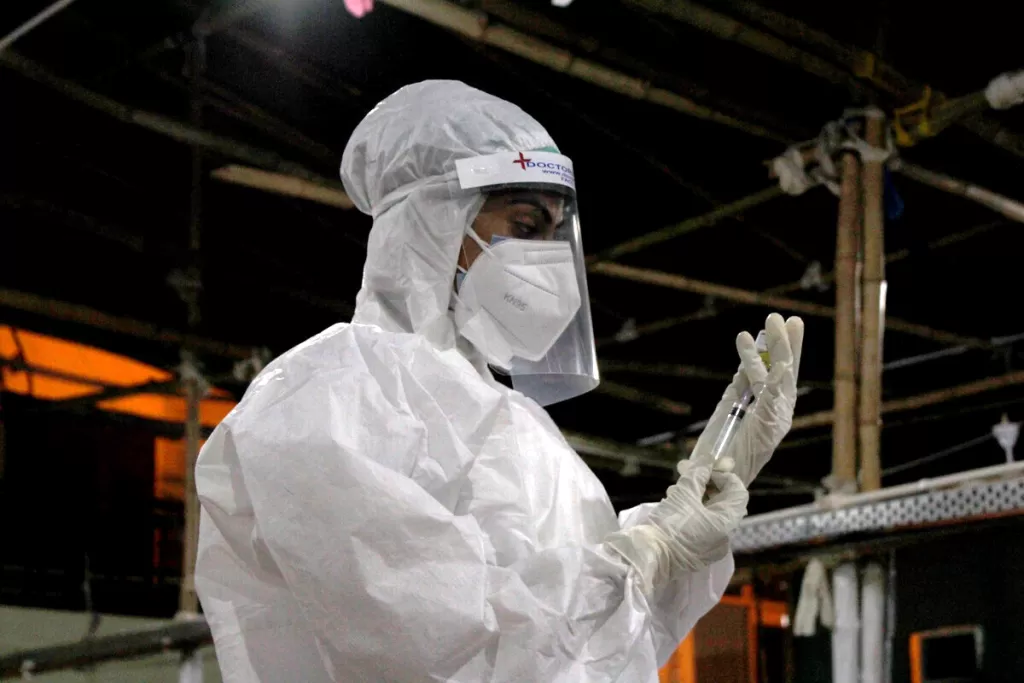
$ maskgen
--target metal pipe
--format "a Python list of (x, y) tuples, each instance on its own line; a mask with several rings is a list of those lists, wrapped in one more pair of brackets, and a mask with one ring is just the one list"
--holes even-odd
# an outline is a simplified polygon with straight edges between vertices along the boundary
[(893, 165), (894, 170), (918, 182), (954, 195), (965, 198), (987, 207), (1016, 222), (1024, 223), (1024, 203), (1010, 198), (969, 182), (923, 168), (923, 167), (900, 160)]
[[(748, 305), (760, 306), (814, 316), (830, 318), (835, 317), (835, 309), (825, 305), (784, 297), (769, 293), (752, 291), (708, 282), (671, 273), (634, 267), (611, 262), (599, 262), (589, 267), (590, 272), (647, 284), (707, 295)], [(946, 344), (965, 344), (973, 348), (989, 349), (993, 346), (986, 340), (935, 329), (927, 326), (892, 317), (886, 317), (886, 328)]]
[(24, 23), (0, 39), (0, 52), (4, 51), (11, 46), (14, 42), (34, 29), (56, 14), (72, 4), (75, 0), (57, 0)]
[(486, 14), (464, 8), (444, 0), (383, 0), (383, 4), (408, 13), (473, 40), (501, 49), (548, 68), (631, 98), (656, 104), (690, 116), (734, 128), (754, 136), (786, 144), (786, 138), (763, 127), (714, 110), (669, 90), (654, 87), (647, 81), (607, 67), (542, 41), (532, 36), (503, 25), (490, 25)]
[[(885, 273), (883, 183), (884, 168), (881, 161), (864, 161), (861, 169), (863, 270), (862, 275), (863, 297), (861, 332), (859, 404), (857, 413), (860, 468), (860, 482), (862, 490), (873, 490), (881, 487), (880, 436), (882, 385), (882, 339), (884, 331), (885, 291)], [(886, 121), (879, 111), (877, 116), (868, 116), (866, 126), (866, 142), (874, 147), (883, 147)]]
[(841, 184), (835, 258), (836, 283), (834, 385), (832, 475), (837, 488), (856, 487), (856, 431), (857, 409), (856, 376), (857, 341), (856, 336), (856, 290), (857, 242), (861, 220), (860, 161), (855, 154), (845, 154), (841, 160)]

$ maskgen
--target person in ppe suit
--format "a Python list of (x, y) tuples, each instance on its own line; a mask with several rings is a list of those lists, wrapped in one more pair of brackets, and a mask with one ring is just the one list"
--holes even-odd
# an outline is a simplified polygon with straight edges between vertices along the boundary
[[(424, 681), (657, 681), (657, 671), (700, 617), (719, 600), (734, 569), (727, 538), (745, 513), (747, 484), (788, 429), (796, 394), (794, 337), (778, 315), (768, 319), (774, 362), (767, 376), (748, 335), (740, 337), (741, 368), (723, 400), (724, 411), (752, 379), (767, 385), (729, 453), (742, 477), (701, 464), (688, 466), (660, 503), (641, 506), (616, 517), (605, 491), (540, 406), (587, 392), (598, 382), (572, 166), (541, 125), (517, 107), (458, 82), (432, 81), (405, 87), (380, 103), (355, 130), (343, 155), (341, 173), (346, 190), (358, 208), (374, 219), (353, 323), (335, 325), (271, 362), (204, 446), (195, 473), (202, 511), (196, 581), (225, 681)], [(512, 390), (492, 377), (491, 367), (510, 377)], [(712, 433), (694, 455), (711, 447)]]

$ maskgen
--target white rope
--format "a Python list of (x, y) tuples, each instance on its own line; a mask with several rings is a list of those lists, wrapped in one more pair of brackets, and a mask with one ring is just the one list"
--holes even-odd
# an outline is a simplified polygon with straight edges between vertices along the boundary
[(1014, 73), (1005, 73), (998, 76), (990, 82), (985, 91), (986, 100), (993, 109), (1000, 110), (1008, 109), (1024, 103), (1024, 70)]
[(191, 353), (183, 352), (181, 355), (182, 361), (178, 368), (179, 378), (182, 383), (190, 381), (195, 381), (200, 391), (200, 396), (205, 396), (210, 388), (210, 384), (202, 375)]
[(818, 621), (827, 628), (832, 628), (835, 622), (834, 609), (827, 574), (823, 563), (818, 557), (809, 561), (804, 574), (797, 606), (793, 623), (793, 635), (799, 637), (806, 637), (815, 635)]
[[(873, 147), (860, 134), (865, 119), (881, 117), (883, 113), (876, 108), (846, 110), (839, 120), (827, 123), (815, 140), (791, 146), (781, 155), (772, 161), (772, 168), (782, 190), (791, 195), (799, 195), (818, 185), (825, 185), (835, 196), (839, 194), (839, 172), (835, 163), (836, 156), (844, 150), (854, 151), (865, 162), (885, 163), (894, 155), (895, 147), (891, 134), (887, 131), (884, 147)], [(809, 165), (808, 156), (813, 157)]]

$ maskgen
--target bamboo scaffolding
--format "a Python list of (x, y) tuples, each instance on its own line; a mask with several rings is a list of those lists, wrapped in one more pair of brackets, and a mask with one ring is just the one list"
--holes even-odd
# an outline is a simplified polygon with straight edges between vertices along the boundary
[(669, 90), (652, 86), (649, 82), (574, 54), (507, 26), (490, 24), (486, 13), (469, 10), (444, 0), (383, 0), (383, 3), (473, 40), (511, 53), (545, 67), (628, 97), (665, 107), (687, 115), (733, 128), (753, 136), (786, 144), (787, 138), (763, 127), (717, 111)]
[[(835, 318), (835, 308), (816, 303), (793, 299), (769, 293), (757, 292), (704, 281), (676, 274), (628, 266), (610, 262), (601, 262), (589, 267), (590, 272), (632, 281), (710, 296), (743, 304), (764, 307), (819, 317)], [(935, 329), (927, 326), (888, 316), (885, 328), (948, 345), (966, 345), (972, 348), (989, 349), (992, 345), (990, 341)]]
[(97, 329), (175, 347), (186, 345), (197, 351), (231, 359), (249, 359), (255, 348), (220, 342), (196, 335), (163, 328), (155, 324), (118, 316), (114, 316), (90, 307), (8, 289), (0, 288), (0, 306), (50, 319), (80, 324)]
[[(933, 391), (900, 399), (894, 399), (883, 403), (880, 411), (882, 415), (914, 410), (986, 392), (1024, 384), (1024, 371), (1016, 371), (1004, 375), (982, 379), (965, 384)], [(834, 412), (829, 410), (795, 417), (791, 430), (796, 430), (826, 426), (834, 423)]]
[[(689, 0), (625, 0), (630, 4), (651, 12), (665, 15), (724, 40), (737, 43), (834, 84), (846, 86), (863, 95), (867, 95), (869, 84), (890, 94), (906, 96), (909, 91), (923, 87), (908, 81), (871, 53), (853, 48), (835, 49), (838, 42), (792, 19), (756, 6), (753, 2), (729, 2), (744, 9), (746, 14), (793, 41), (811, 42), (820, 48), (828, 48), (831, 58), (845, 65), (841, 68), (780, 38)], [(979, 113), (986, 108), (976, 101), (965, 100), (955, 105), (963, 110), (958, 122), (989, 143), (1020, 156), (1024, 156), (1024, 138)], [(932, 99), (939, 101), (948, 99), (941, 93), (933, 90)]]
[(794, 123), (763, 111), (752, 111), (750, 107), (729, 100), (709, 91), (706, 86), (692, 81), (668, 69), (664, 63), (652, 63), (609, 45), (592, 35), (588, 35), (577, 28), (562, 24), (543, 13), (529, 8), (514, 0), (481, 0), (477, 8), (514, 28), (541, 39), (550, 40), (569, 49), (651, 81), (725, 113), (743, 112), (748, 116), (754, 116), (757, 123), (765, 125), (780, 137), (793, 137), (782, 132), (794, 130)]
[(57, 0), (7, 34), (0, 38), (0, 52), (7, 50), (13, 43), (39, 26), (74, 2), (76, 0)]
[[(186, 412), (184, 424), (185, 440), (184, 529), (182, 544), (182, 582), (179, 588), (179, 614), (192, 616), (199, 614), (199, 600), (195, 584), (195, 567), (198, 554), (200, 506), (195, 477), (195, 471), (201, 443), (201, 427), (200, 408), (205, 389), (198, 370), (197, 360), (188, 346), (183, 344), (180, 351), (181, 363), (181, 383), (185, 393)], [(190, 261), (197, 262), (200, 254), (204, 206), (205, 168), (204, 148), (200, 145), (191, 145), (191, 187), (188, 229)], [(201, 131), (204, 124), (204, 111), (201, 82), (206, 70), (206, 39), (201, 36), (187, 46), (186, 59), (190, 90), (190, 125)], [(201, 319), (198, 297), (195, 292), (178, 291), (188, 311), (188, 328), (193, 331)], [(195, 277), (197, 283), (201, 283), (201, 272), (196, 266)]]
[(724, 205), (719, 206), (706, 213), (631, 239), (586, 258), (588, 265), (606, 261), (611, 261), (625, 255), (634, 253), (663, 242), (697, 230), (715, 225), (725, 219), (734, 217), (778, 197), (785, 196), (779, 186), (772, 186)]
[(602, 375), (606, 373), (627, 373), (659, 376), (664, 377), (680, 377), (729, 382), (732, 378), (732, 373), (719, 371), (701, 367), (671, 363), (647, 363), (631, 361), (601, 361), (600, 368)]
[(51, 88), (84, 105), (107, 114), (123, 122), (135, 125), (189, 145), (271, 171), (296, 177), (317, 185), (343, 191), (342, 183), (324, 177), (298, 164), (285, 159), (275, 152), (201, 130), (192, 125), (155, 113), (133, 108), (59, 77), (32, 61), (9, 51), (0, 53), (0, 65), (9, 68), (27, 78)]
[(862, 211), (860, 192), (861, 165), (856, 155), (846, 154), (841, 157), (841, 184), (837, 230), (835, 266), (836, 274), (835, 308), (834, 413), (832, 474), (836, 487), (843, 488), (856, 485), (857, 410), (856, 361), (857, 356), (856, 329), (857, 253)]
[[(860, 376), (858, 418), (858, 442), (860, 466), (860, 483), (863, 491), (875, 490), (881, 487), (880, 432), (882, 385), (882, 336), (884, 328), (885, 293), (885, 274), (883, 184), (883, 163), (874, 161), (865, 161), (861, 171), (863, 268), (862, 278), (863, 296), (860, 354)], [(880, 116), (867, 118), (866, 141), (873, 146), (884, 145), (885, 119)]]
[(654, 394), (650, 392), (606, 380), (602, 380), (597, 388), (599, 392), (621, 400), (625, 400), (645, 406), (670, 415), (683, 416), (690, 415), (693, 409), (690, 405)]
[[(962, 231), (945, 236), (930, 242), (918, 249), (902, 249), (889, 253), (886, 257), (886, 264), (894, 264), (919, 255), (923, 252), (951, 246), (1005, 224), (1004, 220), (995, 220), (973, 226)], [(715, 307), (682, 316), (668, 318), (637, 326), (629, 340), (663, 331), (692, 322), (715, 318), (723, 311), (735, 305), (730, 302), (721, 302)], [(763, 291), (769, 294), (786, 294), (804, 289), (803, 280), (795, 280)], [(821, 282), (827, 286), (835, 281), (835, 271), (829, 271), (821, 275)], [(598, 340), (599, 347), (621, 342), (611, 337)]]
[(975, 202), (984, 206), (1016, 222), (1024, 223), (1024, 203), (1010, 198), (969, 182), (923, 168), (917, 165), (900, 160), (894, 166), (894, 170), (909, 178), (926, 185)]
[[(337, 153), (328, 147), (310, 138), (306, 134), (259, 107), (247, 101), (227, 88), (204, 78), (202, 82), (204, 104), (277, 140), (317, 161), (334, 165), (337, 161)], [(177, 77), (154, 67), (148, 67), (149, 71), (158, 78), (180, 90), (188, 90), (189, 84)]]
[(210, 175), (217, 180), (280, 195), (298, 198), (343, 209), (351, 209), (355, 204), (343, 190), (328, 187), (289, 175), (275, 173), (251, 167), (236, 165), (229, 165), (213, 170)]

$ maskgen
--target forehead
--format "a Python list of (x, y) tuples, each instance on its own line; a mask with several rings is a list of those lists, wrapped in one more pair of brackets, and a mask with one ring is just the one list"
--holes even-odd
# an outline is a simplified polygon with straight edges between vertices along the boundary
[(556, 192), (541, 190), (512, 189), (508, 190), (501, 190), (490, 194), (486, 203), (493, 208), (504, 206), (531, 206), (548, 210), (553, 213), (561, 213), (567, 205), (568, 198)]

